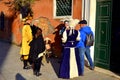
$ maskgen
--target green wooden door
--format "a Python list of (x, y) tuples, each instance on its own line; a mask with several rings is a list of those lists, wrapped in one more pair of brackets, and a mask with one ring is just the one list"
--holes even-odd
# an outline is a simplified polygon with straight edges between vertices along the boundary
[(112, 10), (111, 12), (112, 8), (112, 4), (111, 0), (97, 0), (97, 4), (96, 7), (97, 5), (96, 12), (96, 27), (95, 32), (96, 30), (95, 35), (96, 33), (95, 38), (95, 54), (94, 52), (95, 56), (95, 65), (102, 68), (109, 69), (110, 67), (110, 53), (111, 37), (111, 19), (112, 21), (111, 16)]

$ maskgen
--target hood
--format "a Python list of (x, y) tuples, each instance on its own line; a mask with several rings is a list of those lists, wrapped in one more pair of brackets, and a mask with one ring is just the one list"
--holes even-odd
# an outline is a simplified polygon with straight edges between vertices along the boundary
[(79, 30), (83, 31), (88, 34), (92, 32), (90, 27), (89, 26), (85, 26), (83, 27)]

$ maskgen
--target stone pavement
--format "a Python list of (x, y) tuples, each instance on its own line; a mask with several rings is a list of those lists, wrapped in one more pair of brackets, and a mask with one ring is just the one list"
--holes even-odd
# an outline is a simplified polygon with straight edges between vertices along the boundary
[[(23, 70), (22, 65), (23, 67), (23, 65), (19, 58), (20, 58), (20, 54), (19, 53), (20, 47), (17, 46), (12, 44), (1, 41), (0, 42), (0, 80), (68, 80), (70, 79), (64, 79), (58, 78), (59, 65), (60, 65), (57, 58), (51, 58), (49, 63), (43, 64), (45, 65), (41, 67), (41, 71), (42, 75), (38, 77), (34, 76), (32, 72), (32, 69), (28, 70)], [(85, 71), (84, 76), (82, 76), (71, 79), (70, 80), (120, 80), (120, 77), (109, 71), (98, 68), (94, 68), (96, 69), (93, 71), (89, 70), (86, 66), (85, 69)]]

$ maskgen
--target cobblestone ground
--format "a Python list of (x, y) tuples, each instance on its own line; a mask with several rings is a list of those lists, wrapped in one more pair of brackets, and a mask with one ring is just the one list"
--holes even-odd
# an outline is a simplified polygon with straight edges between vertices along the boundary
[[(44, 66), (41, 67), (41, 71), (42, 75), (38, 77), (34, 76), (32, 70), (33, 69), (27, 70), (23, 70), (22, 65), (23, 67), (22, 61), (20, 61), (19, 57), (20, 59), (19, 51), (20, 49), (21, 48), (15, 45), (12, 45), (8, 43), (2, 42), (0, 40), (0, 48), (1, 46), (0, 51), (0, 80), (68, 80), (70, 79), (64, 79), (58, 78), (59, 66), (61, 65), (58, 63), (58, 59), (56, 58), (51, 58), (49, 63), (45, 63)], [(70, 80), (120, 80), (116, 78), (115, 77), (104, 74), (96, 71), (92, 71), (85, 67), (85, 75), (83, 76), (78, 77), (71, 79)]]

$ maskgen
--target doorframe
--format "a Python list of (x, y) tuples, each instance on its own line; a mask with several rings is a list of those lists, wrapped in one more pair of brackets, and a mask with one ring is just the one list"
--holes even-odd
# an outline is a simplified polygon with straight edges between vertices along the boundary
[[(86, 19), (88, 22), (88, 24), (91, 28), (95, 36), (95, 28), (96, 22), (95, 24), (96, 20), (96, 0), (82, 0), (82, 19)], [(93, 62), (94, 60), (94, 51), (95, 49), (93, 45), (90, 49), (91, 49), (91, 55)]]
[(90, 14), (90, 0), (82, 0), (82, 19), (88, 20), (87, 21), (89, 25), (89, 20), (90, 16), (89, 18)]

